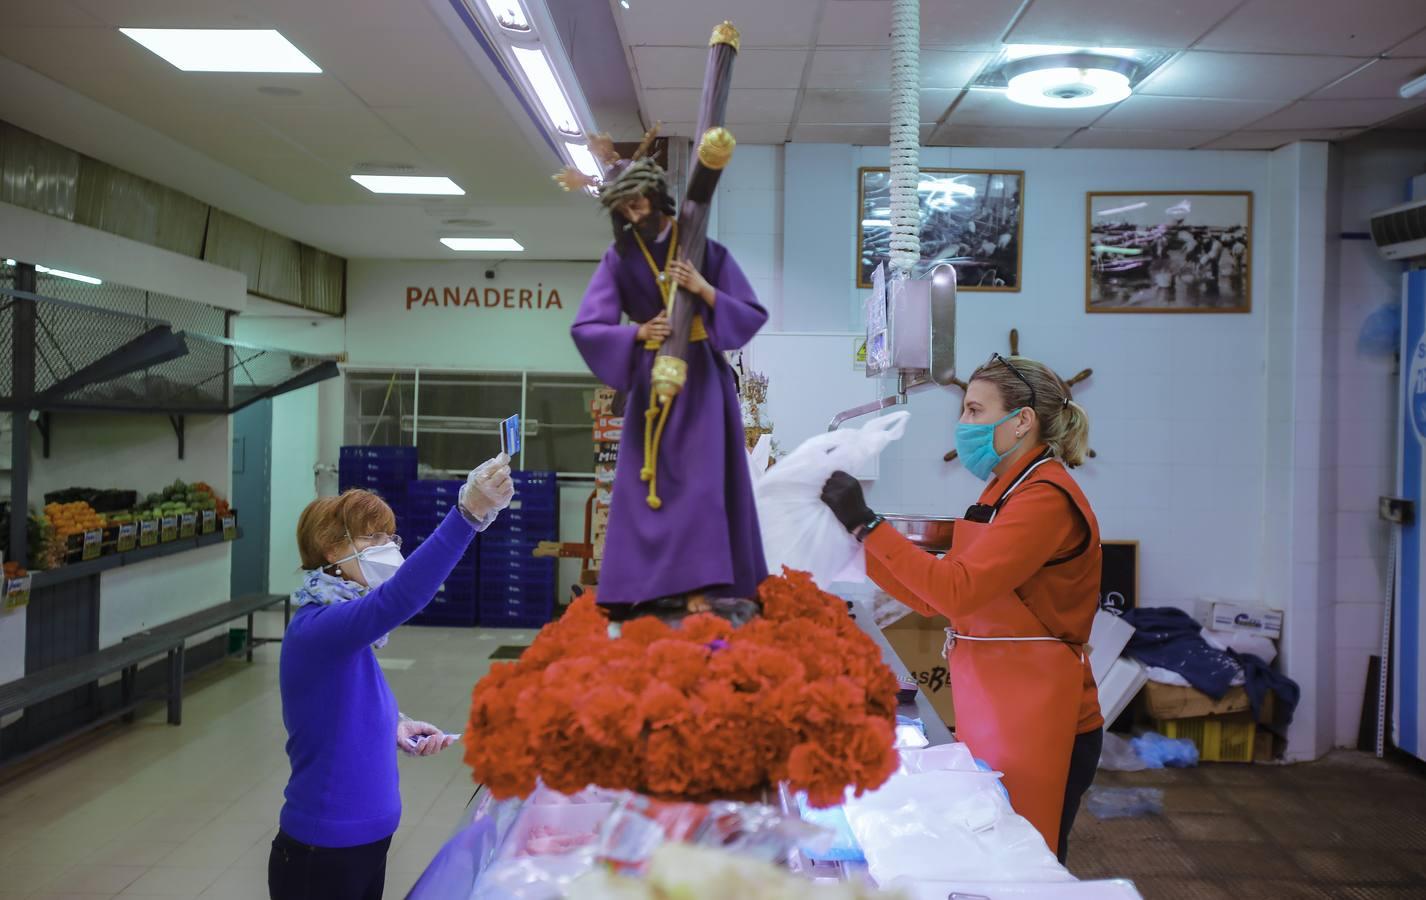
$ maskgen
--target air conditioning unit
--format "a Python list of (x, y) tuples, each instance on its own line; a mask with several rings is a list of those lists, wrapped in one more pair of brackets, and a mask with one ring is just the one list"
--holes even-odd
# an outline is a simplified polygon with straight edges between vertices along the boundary
[(1402, 261), (1426, 257), (1426, 201), (1416, 201), (1380, 211), (1371, 216), (1371, 232), (1372, 238), (1381, 255), (1386, 259)]

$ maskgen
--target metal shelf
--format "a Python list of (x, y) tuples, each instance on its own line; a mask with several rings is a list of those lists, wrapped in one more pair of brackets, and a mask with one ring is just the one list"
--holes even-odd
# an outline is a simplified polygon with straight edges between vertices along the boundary
[[(75, 580), (90, 577), (112, 569), (144, 562), (205, 547), (225, 543), (221, 530), (210, 534), (176, 540), (148, 547), (137, 548), (131, 551), (103, 556), (93, 560), (69, 564), (50, 570), (32, 572), (32, 591)], [(243, 531), (240, 527), (235, 540), (242, 539)]]

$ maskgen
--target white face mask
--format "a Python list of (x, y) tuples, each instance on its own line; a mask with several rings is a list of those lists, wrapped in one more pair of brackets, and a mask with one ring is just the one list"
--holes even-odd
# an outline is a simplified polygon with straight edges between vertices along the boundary
[(391, 578), (405, 560), (397, 543), (386, 543), (362, 550), (337, 562), (339, 564), (355, 559), (367, 583), (367, 589), (373, 590)]
[(391, 578), (404, 561), (400, 548), (393, 542), (366, 549), (357, 554), (358, 563), (370, 589), (374, 589)]

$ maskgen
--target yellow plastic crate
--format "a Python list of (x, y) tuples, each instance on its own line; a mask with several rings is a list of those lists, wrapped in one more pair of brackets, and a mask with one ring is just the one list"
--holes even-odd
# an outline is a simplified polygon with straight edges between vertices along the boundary
[(1156, 729), (1168, 738), (1191, 740), (1198, 749), (1201, 761), (1252, 763), (1254, 755), (1254, 747), (1257, 727), (1251, 713), (1166, 720), (1156, 720)]

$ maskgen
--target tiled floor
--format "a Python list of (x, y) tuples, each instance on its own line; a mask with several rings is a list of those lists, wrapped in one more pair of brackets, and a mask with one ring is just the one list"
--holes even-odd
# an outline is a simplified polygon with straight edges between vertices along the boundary
[[(216, 898), (220, 900), (265, 900), (267, 856), (288, 772), (277, 688), (278, 645), (259, 647), (253, 666), (236, 660), (217, 667), (187, 683), (183, 726), (170, 728), (159, 705), (133, 725), (107, 728), (50, 763), (0, 784), (0, 900), (19, 898)], [(387, 663), (387, 676), (404, 711), (453, 732), (462, 730), (471, 688), (488, 667), (487, 655), (503, 644), (529, 643), (532, 632), (401, 628), (380, 655)], [(401, 898), (456, 825), (474, 788), (457, 746), (434, 758), (400, 760), (404, 814), (388, 859), (387, 898)], [(280, 630), (280, 616), (272, 627), (257, 626), (258, 634)]]
[(1426, 778), (1418, 768), (1341, 751), (1313, 764), (1279, 767), (1210, 764), (1193, 769), (1135, 773), (1101, 772), (1097, 784), (1104, 787), (1157, 787), (1164, 791), (1164, 815), (1099, 821), (1086, 809), (1081, 812), (1072, 835), (1070, 868), (1082, 878), (1123, 877), (1133, 880), (1149, 900), (1249, 900), (1253, 898), (1356, 898), (1362, 900), (1426, 897)]
[[(228, 662), (187, 685), (184, 725), (168, 727), (160, 706), (133, 725), (106, 729), (51, 762), (0, 784), (0, 898), (180, 898), (264, 900), (266, 860), (287, 773), (276, 681), (278, 647), (259, 647), (255, 664)], [(1151, 773), (1101, 773), (1101, 786), (1153, 786), (1165, 789), (1164, 816), (1101, 821), (1082, 811), (1073, 838), (1071, 868), (1083, 878), (1131, 877), (1147, 898), (1426, 898), (1426, 780), (1418, 772), (1353, 754), (1340, 754), (1316, 765), (1289, 767), (1216, 766)], [(499, 646), (529, 642), (530, 633), (403, 627), (380, 654), (404, 711), (453, 731), (462, 729), (471, 686), (488, 668), (488, 655)], [(473, 789), (456, 747), (435, 758), (401, 760), (404, 817), (389, 856), (387, 898), (401, 898), (457, 823)]]

